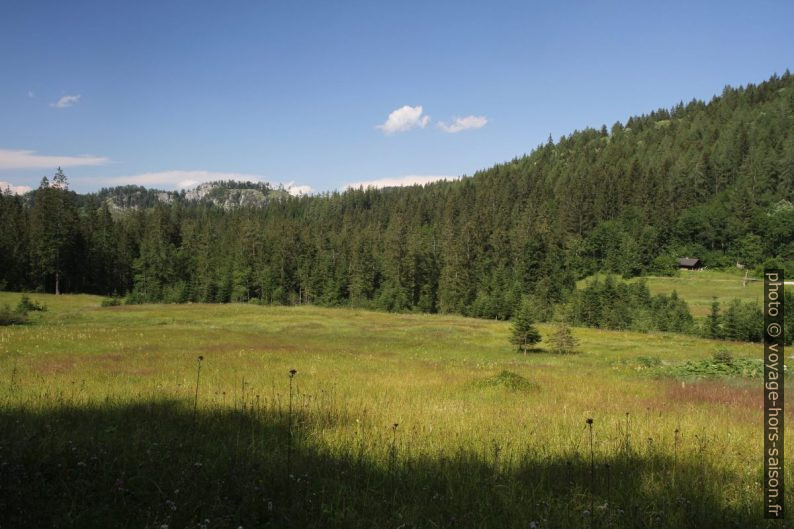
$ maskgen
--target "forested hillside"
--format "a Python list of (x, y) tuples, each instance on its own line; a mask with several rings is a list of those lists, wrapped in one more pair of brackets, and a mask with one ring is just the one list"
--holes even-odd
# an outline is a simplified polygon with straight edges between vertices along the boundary
[(231, 301), (257, 299), (267, 303), (350, 304), (388, 309), (451, 312), (484, 317), (509, 318), (523, 294), (548, 304), (563, 299), (573, 289), (575, 280), (600, 270), (628, 276), (672, 273), (676, 256), (699, 256), (709, 267), (794, 263), (794, 80), (787, 72), (760, 84), (726, 89), (710, 102), (692, 101), (598, 129), (586, 129), (538, 147), (529, 154), (458, 181), (384, 190), (360, 189), (317, 196), (291, 197), (284, 193), (264, 202), (230, 208), (211, 201), (156, 200), (142, 189), (137, 205), (112, 211), (107, 198), (115, 196), (113, 189), (81, 197), (67, 190), (61, 175), (22, 198), (5, 193), (0, 199), (0, 288), (54, 290), (57, 282), (60, 291), (127, 294), (132, 301)]

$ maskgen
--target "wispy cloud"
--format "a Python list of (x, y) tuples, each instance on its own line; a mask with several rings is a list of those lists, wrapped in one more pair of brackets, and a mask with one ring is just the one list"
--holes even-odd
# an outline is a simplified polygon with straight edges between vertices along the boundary
[(57, 108), (61, 109), (71, 107), (78, 103), (82, 95), (78, 94), (76, 95), (65, 95), (60, 98), (55, 102), (50, 104), (51, 107)]
[(354, 182), (345, 184), (345, 188), (357, 188), (362, 187), (366, 189), (370, 187), (374, 188), (395, 187), (417, 185), (422, 185), (437, 181), (446, 180), (455, 180), (459, 178), (458, 176), (442, 175), (408, 175), (400, 177), (387, 178), (365, 181)]
[(485, 116), (478, 116), (470, 115), (463, 117), (456, 117), (452, 123), (448, 124), (441, 122), (437, 123), (438, 128), (448, 133), (455, 133), (469, 129), (479, 129), (486, 125), (489, 122)]
[(423, 114), (423, 106), (417, 106), (413, 107), (406, 105), (397, 109), (390, 113), (386, 121), (382, 124), (376, 127), (381, 130), (386, 134), (392, 134), (398, 132), (404, 132), (416, 128), (423, 128), (430, 122), (430, 117)]
[(89, 155), (68, 156), (50, 155), (40, 155), (30, 150), (8, 150), (0, 149), (0, 170), (9, 169), (54, 169), (58, 167), (94, 166), (106, 164), (110, 161), (108, 158)]
[(30, 98), (35, 98), (35, 94), (32, 90), (28, 90), (27, 93), (27, 97)]
[(5, 193), (7, 189), (10, 193), (14, 194), (21, 195), (27, 192), (31, 191), (31, 187), (27, 186), (16, 186), (8, 182), (0, 181), (0, 193)]
[[(231, 180), (235, 181), (268, 182), (261, 175), (233, 172), (220, 172), (200, 170), (171, 170), (169, 171), (149, 172), (123, 176), (98, 179), (92, 179), (93, 184), (104, 185), (136, 185), (167, 189), (188, 189), (193, 188), (203, 183), (215, 181), (226, 181)], [(311, 193), (312, 189), (309, 185), (298, 185), (293, 182), (283, 184), (270, 184), (274, 187), (282, 187), (291, 194), (295, 195)]]

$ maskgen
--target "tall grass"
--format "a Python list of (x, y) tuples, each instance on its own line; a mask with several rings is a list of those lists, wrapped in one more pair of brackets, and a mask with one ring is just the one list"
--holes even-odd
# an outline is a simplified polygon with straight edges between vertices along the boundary
[[(0, 444), (0, 527), (63, 527), (368, 527), (779, 527), (761, 520), (760, 427), (756, 383), (736, 378), (697, 382), (657, 378), (635, 358), (656, 356), (665, 364), (710, 358), (717, 343), (691, 337), (573, 329), (581, 342), (579, 355), (515, 354), (508, 343), (508, 324), (446, 316), (392, 315), (345, 309), (274, 308), (233, 305), (99, 307), (100, 299), (45, 299), (50, 310), (29, 326), (0, 328)], [(727, 344), (735, 359), (757, 353), (754, 346)], [(501, 379), (530, 381), (519, 391)]]

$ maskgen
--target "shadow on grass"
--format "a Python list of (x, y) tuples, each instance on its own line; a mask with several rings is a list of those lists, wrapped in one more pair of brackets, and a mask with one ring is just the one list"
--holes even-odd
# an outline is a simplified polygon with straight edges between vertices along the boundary
[(524, 356), (535, 354), (546, 354), (551, 352), (541, 347), (532, 347), (525, 349), (516, 352), (516, 354)]
[(9, 409), (0, 410), (0, 527), (246, 527), (378, 528), (447, 527), (549, 527), (565, 528), (588, 527), (764, 527), (758, 511), (740, 502), (728, 504), (721, 491), (732, 476), (698, 462), (675, 463), (667, 456), (622, 454), (596, 464), (593, 482), (588, 456), (542, 458), (529, 455), (511, 463), (496, 456), (490, 458), (462, 449), (448, 455), (405, 459), (398, 454), (399, 447), (385, 447), (383, 461), (371, 461), (354, 445), (332, 453), (311, 440), (317, 429), (334, 426), (334, 416), (295, 416), (292, 420), (294, 435), (289, 443), (290, 418), (280, 411), (200, 410), (195, 417), (192, 408), (170, 400), (131, 405), (104, 404), (93, 407), (64, 407), (43, 410)]

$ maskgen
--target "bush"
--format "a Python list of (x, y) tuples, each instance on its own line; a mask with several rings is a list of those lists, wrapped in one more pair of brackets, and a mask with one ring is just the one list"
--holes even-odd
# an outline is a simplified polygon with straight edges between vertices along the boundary
[(16, 308), (16, 312), (20, 314), (27, 314), (28, 312), (35, 311), (42, 312), (47, 310), (46, 306), (31, 300), (27, 295), (23, 295), (19, 303)]
[[(720, 348), (713, 352), (712, 357), (706, 359), (690, 361), (667, 367), (660, 367), (660, 373), (677, 378), (690, 379), (732, 377), (739, 377), (757, 379), (762, 378), (764, 374), (764, 364), (762, 359), (734, 358), (730, 351), (724, 348)], [(787, 369), (784, 365), (784, 374)]]
[(102, 300), (101, 305), (103, 307), (120, 306), (122, 301), (120, 297), (116, 295), (109, 298), (106, 298)]
[(682, 364), (672, 366), (663, 371), (664, 374), (677, 378), (689, 379), (731, 377), (740, 377), (758, 379), (763, 377), (764, 371), (764, 365), (762, 359), (734, 359), (727, 363), (712, 358), (695, 361), (688, 361)]
[(8, 305), (0, 306), (0, 326), (5, 326), (19, 324), (23, 324), (27, 322), (27, 318), (26, 313), (21, 313), (17, 311), (12, 311)]
[(712, 356), (713, 362), (718, 364), (731, 365), (733, 362), (733, 357), (731, 353), (726, 349), (722, 348), (715, 351)]

